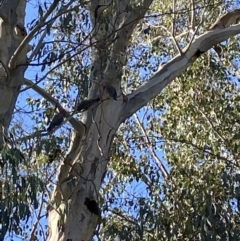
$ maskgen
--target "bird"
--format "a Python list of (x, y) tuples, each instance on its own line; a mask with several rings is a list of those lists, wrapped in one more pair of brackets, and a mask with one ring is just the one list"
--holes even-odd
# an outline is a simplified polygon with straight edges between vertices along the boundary
[(67, 110), (62, 109), (59, 113), (54, 116), (48, 128), (47, 129), (48, 132), (51, 132), (54, 128), (58, 126), (64, 121), (64, 117), (65, 117), (67, 112), (65, 111)]
[(96, 201), (94, 200), (92, 200), (88, 197), (86, 197), (84, 203), (85, 206), (86, 204), (87, 209), (92, 213), (99, 216), (101, 215), (101, 212)]
[(57, 148), (52, 149), (48, 156), (48, 163), (51, 163), (58, 157), (61, 152), (61, 148), (58, 144), (56, 147)]
[(223, 15), (218, 19), (215, 22), (209, 29), (209, 30), (218, 29), (222, 29), (228, 27), (233, 24), (237, 24), (240, 20), (240, 10), (238, 9), (234, 9), (236, 10), (227, 13)]
[(79, 111), (82, 111), (83, 112), (89, 109), (94, 103), (99, 101), (101, 99), (98, 97), (95, 99), (84, 100), (80, 102), (77, 108), (77, 111), (81, 112)]
[(115, 100), (117, 100), (117, 94), (116, 90), (113, 86), (109, 85), (105, 85), (107, 86), (103, 86), (103, 90), (105, 90), (109, 95), (111, 97)]

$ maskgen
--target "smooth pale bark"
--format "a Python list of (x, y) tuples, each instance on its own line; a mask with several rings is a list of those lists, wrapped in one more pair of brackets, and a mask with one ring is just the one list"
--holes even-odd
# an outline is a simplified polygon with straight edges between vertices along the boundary
[[(4, 2), (0, 9), (0, 75), (0, 149), (4, 144), (4, 136), (6, 136), (12, 117), (12, 115), (15, 105), (21, 86), (23, 83), (24, 73), (27, 68), (23, 66), (11, 69), (8, 67), (9, 61), (15, 51), (18, 47), (22, 41), (24, 37), (17, 30), (17, 24), (24, 26), (25, 11), (26, 5), (26, 0), (13, 0)], [(26, 63), (27, 56), (28, 46), (23, 48), (23, 49), (16, 58), (16, 64)]]
[[(100, 95), (103, 100), (94, 110), (85, 112), (82, 121), (84, 128), (73, 119), (71, 122), (76, 129), (72, 137), (72, 142), (68, 154), (60, 167), (56, 187), (53, 194), (49, 210), (50, 241), (65, 240), (74, 241), (91, 240), (99, 218), (88, 211), (84, 203), (86, 197), (98, 200), (98, 193), (110, 159), (110, 149), (115, 134), (120, 124), (161, 92), (163, 88), (180, 75), (199, 57), (199, 53), (206, 51), (218, 43), (240, 33), (240, 25), (235, 26), (224, 29), (211, 31), (196, 38), (188, 49), (183, 50), (183, 54), (174, 58), (165, 65), (160, 67), (156, 74), (145, 84), (128, 96), (128, 102), (124, 102), (121, 93), (119, 76), (126, 61), (125, 53), (132, 33), (139, 19), (144, 15), (152, 1), (145, 0), (142, 7), (133, 12), (122, 13), (129, 1), (119, 1), (113, 20), (118, 26), (118, 30), (111, 41), (106, 43), (107, 32), (101, 34), (97, 31), (93, 33), (93, 40), (98, 40), (93, 51), (93, 71), (91, 78), (93, 84), (90, 93), (90, 98)], [(0, 72), (0, 146), (4, 145), (4, 136), (7, 132), (20, 88), (23, 83), (23, 78), (25, 67), (15, 67), (26, 62), (27, 45), (20, 46), (21, 42), (28, 43), (40, 27), (42, 23), (24, 39), (13, 31), (17, 23), (24, 24), (26, 0), (12, 0), (3, 5), (0, 10), (0, 59), (1, 63)], [(111, 99), (106, 100), (107, 94), (100, 89), (107, 81), (117, 88), (118, 101)], [(100, 1), (93, 0), (89, 4), (92, 15)], [(40, 89), (32, 87), (46, 98), (55, 103), (56, 102)], [(114, 44), (111, 53), (107, 51), (107, 44)], [(98, 21), (96, 29), (105, 22)], [(54, 1), (52, 8), (54, 10), (58, 1)], [(102, 1), (107, 5), (108, 1)], [(7, 18), (11, 14), (11, 19)]]
[[(92, 87), (90, 90), (89, 98), (96, 98), (97, 94), (103, 101), (92, 111), (85, 112), (81, 122), (86, 126), (86, 135), (82, 138), (80, 133), (75, 133), (72, 142), (73, 143), (66, 158), (59, 171), (56, 188), (53, 194), (49, 215), (49, 219), (50, 233), (49, 237), (51, 241), (62, 240), (91, 240), (98, 221), (98, 217), (88, 211), (84, 203), (86, 196), (98, 202), (98, 193), (105, 174), (110, 157), (110, 149), (115, 134), (121, 122), (120, 111), (123, 105), (122, 93), (120, 89), (120, 77), (122, 68), (126, 63), (126, 58), (125, 53), (133, 32), (138, 20), (142, 18), (149, 7), (152, 1), (145, 0), (142, 6), (134, 12), (123, 13), (129, 1), (122, 1), (115, 6), (115, 15), (111, 16), (112, 25), (110, 23), (108, 31), (100, 27), (105, 25), (106, 19), (96, 19), (92, 16), (92, 22), (96, 22), (96, 26), (92, 36), (92, 41), (96, 43), (92, 51), (93, 69), (91, 77), (92, 83)], [(111, 99), (105, 100), (109, 96), (101, 88), (107, 83), (112, 85), (117, 89), (118, 101)], [(89, 9), (93, 14), (100, 1), (91, 1)], [(112, 52), (108, 53), (108, 44), (114, 42)], [(119, 30), (113, 35), (111, 26), (115, 26)], [(71, 182), (71, 179), (76, 179), (75, 183)], [(123, 28), (123, 23), (127, 26)], [(115, 25), (118, 21), (118, 26)]]
[[(58, 178), (58, 185), (53, 198), (53, 203), (57, 203), (61, 204), (58, 209), (58, 212), (53, 208), (48, 216), (51, 221), (57, 221), (60, 217), (58, 213), (60, 209), (65, 213), (69, 204), (70, 208), (68, 215), (64, 215), (64, 223), (60, 223), (60, 225), (55, 225), (51, 222), (51, 227), (50, 240), (64, 240), (68, 239), (77, 240), (90, 240), (95, 229), (98, 217), (88, 211), (84, 203), (86, 197), (97, 200), (99, 190), (104, 177), (108, 161), (110, 157), (109, 152), (114, 135), (119, 124), (120, 116), (117, 115), (116, 109), (112, 109), (114, 106), (113, 101), (118, 105), (122, 103), (114, 100), (107, 100), (95, 111), (86, 113), (86, 118), (84, 118), (83, 122), (86, 126), (87, 132), (85, 137), (81, 140), (79, 136), (74, 136), (73, 145), (65, 161), (61, 166)], [(66, 173), (68, 178), (69, 177), (75, 178), (75, 185), (70, 180), (66, 181)]]
[[(60, 166), (56, 189), (52, 198), (52, 203), (49, 214), (50, 234), (50, 241), (64, 240), (81, 241), (88, 241), (92, 239), (98, 220), (97, 216), (89, 212), (84, 204), (85, 197), (89, 197), (94, 200), (98, 201), (98, 193), (106, 171), (108, 162), (110, 161), (110, 148), (115, 134), (120, 124), (155, 97), (169, 84), (178, 76), (182, 74), (202, 53), (208, 50), (213, 46), (240, 32), (240, 25), (225, 29), (208, 32), (198, 37), (191, 43), (190, 47), (185, 49), (181, 55), (177, 56), (163, 66), (161, 66), (154, 76), (147, 82), (128, 96), (128, 102), (124, 102), (122, 96), (118, 98), (118, 102), (111, 99), (104, 101), (92, 111), (86, 112), (82, 120), (86, 127), (86, 134), (83, 138), (76, 134), (73, 138), (73, 144), (69, 151), (64, 163)], [(112, 69), (116, 68), (115, 54), (112, 60), (105, 66), (108, 73), (105, 73), (106, 79), (113, 79), (116, 73)], [(99, 93), (100, 83), (96, 81), (91, 90), (91, 98), (97, 93)], [(128, 42), (128, 36), (119, 34), (118, 43)], [(121, 95), (120, 82), (112, 82), (117, 89), (118, 95)], [(99, 60), (95, 55), (96, 65), (101, 66), (100, 59), (105, 57), (101, 51)], [(129, 30), (126, 28), (121, 31), (130, 33), (134, 30), (129, 25)], [(122, 72), (117, 67), (115, 71)], [(104, 93), (100, 92), (105, 98)], [(77, 181), (72, 182), (73, 178)]]
[(217, 29), (214, 31), (209, 31), (199, 36), (191, 43), (190, 47), (185, 48), (182, 55), (177, 56), (164, 65), (160, 66), (157, 72), (146, 83), (141, 86), (128, 96), (129, 100), (123, 108), (121, 115), (123, 121), (149, 102), (149, 101), (155, 97), (169, 84), (178, 76), (180, 76), (187, 68), (193, 64), (198, 57), (200, 57), (200, 54), (205, 52), (217, 44), (222, 42), (226, 40), (232, 36), (234, 36), (240, 33), (240, 24), (224, 29)]
[[(19, 26), (24, 26), (24, 22), (26, 2), (25, 0), (13, 0), (11, 1), (3, 1), (3, 2), (0, 8), (0, 151), (4, 145), (8, 132), (8, 131), (15, 105), (21, 86), (23, 82), (24, 74), (26, 67), (21, 67), (10, 69), (8, 65), (10, 59), (16, 49), (20, 44), (24, 37), (18, 27)], [(26, 63), (28, 47), (25, 47), (21, 53), (17, 56), (16, 60), (16, 64)], [(2, 229), (0, 240), (3, 240), (7, 232), (7, 225), (5, 222)]]

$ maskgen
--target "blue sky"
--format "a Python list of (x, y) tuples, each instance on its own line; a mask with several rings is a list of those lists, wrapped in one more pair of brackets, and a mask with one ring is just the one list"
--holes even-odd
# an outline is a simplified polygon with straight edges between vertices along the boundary
[[(35, 6), (35, 0), (33, 1), (28, 2), (26, 10), (25, 27), (35, 19), (38, 18), (38, 6)], [(33, 81), (34, 83), (35, 79), (35, 77), (38, 73), (38, 77), (42, 77), (45, 73), (41, 71), (41, 65), (40, 67), (34, 66), (29, 66), (25, 73), (25, 77)], [(26, 105), (26, 98), (30, 96), (33, 97), (41, 98), (36, 92), (30, 89), (26, 91), (21, 93), (19, 96), (18, 100), (17, 105), (21, 107), (25, 107)], [(142, 196), (146, 190), (146, 186), (138, 182), (133, 182), (133, 185), (129, 185), (126, 191), (125, 196), (128, 192), (138, 194)], [(28, 115), (23, 114), (22, 117), (24, 120), (25, 127), (30, 131), (32, 126), (31, 121), (31, 116), (26, 116)], [(140, 77), (145, 78), (149, 78), (146, 76), (150, 74), (146, 71), (143, 67), (140, 73)], [(13, 239), (15, 241), (23, 240), (14, 235), (13, 237), (5, 237), (7, 241)], [(157, 151), (157, 152), (162, 160), (163, 158), (163, 154), (159, 151)], [(41, 222), (43, 226), (48, 224), (47, 223), (46, 219)], [(32, 43), (30, 44), (34, 44), (35, 40), (33, 39)], [(31, 227), (32, 223), (29, 223), (30, 228)], [(141, 118), (141, 110), (139, 113)], [(124, 195), (120, 198), (125, 198)]]
[[(31, 3), (36, 1), (29, 1), (27, 5), (26, 14), (25, 25), (27, 26), (28, 22), (29, 23), (34, 19), (38, 17), (38, 7)], [(33, 66), (29, 66), (29, 67), (25, 73), (25, 77), (29, 79), (34, 81), (37, 73), (39, 77), (44, 74), (44, 72), (41, 72), (41, 66), (39, 67)], [(22, 107), (26, 105), (26, 97), (31, 96), (38, 96), (38, 94), (34, 91), (30, 89), (25, 92), (22, 92), (19, 96), (18, 100), (18, 104), (21, 108)], [(144, 192), (146, 187), (143, 185), (136, 182), (135, 185), (129, 186), (127, 190), (126, 191), (131, 193), (135, 192), (139, 193), (143, 193)], [(149, 73), (143, 69), (141, 73), (140, 74), (141, 77), (146, 78)], [(157, 150), (157, 154), (159, 155), (161, 160), (163, 160), (163, 153)], [(31, 118), (29, 117), (26, 123), (25, 122), (26, 126), (30, 125), (31, 127)], [(13, 241), (14, 240), (23, 240), (15, 236), (13, 236)], [(47, 224), (46, 220), (42, 220), (42, 224), (45, 225)], [(12, 239), (12, 238), (7, 237), (9, 238), (4, 239), (8, 241)], [(140, 112), (140, 117), (141, 115), (141, 110)]]
[[(35, 20), (38, 16), (38, 10), (37, 6), (34, 6), (33, 2), (37, 2), (35, 1), (31, 1), (27, 3), (26, 13), (25, 22), (26, 29), (29, 22), (30, 23), (34, 18)], [(29, 96), (38, 96), (38, 94), (34, 91), (30, 89), (28, 89), (28, 90), (21, 93), (20, 94), (17, 101), (17, 106), (21, 108), (22, 107), (25, 111), (26, 103), (26, 98)], [(31, 66), (29, 66), (25, 73), (25, 77), (29, 79), (34, 81), (35, 79), (36, 74), (41, 72), (40, 71), (41, 67)], [(13, 122), (15, 121), (14, 118), (23, 118), (25, 127), (32, 126), (30, 116), (29, 116), (25, 114), (21, 115), (13, 116)], [(13, 236), (9, 235), (6, 236), (4, 240), (6, 241), (10, 241), (12, 240), (17, 241), (24, 240), (13, 233)], [(46, 220), (42, 220), (42, 222), (41, 222), (43, 226), (47, 224)], [(33, 223), (28, 222), (29, 228), (31, 228), (33, 224)], [(30, 130), (32, 128), (29, 128), (29, 132)], [(25, 88), (26, 86), (22, 87)], [(34, 42), (34, 41), (35, 40), (31, 41)], [(30, 219), (32, 222), (31, 218)]]

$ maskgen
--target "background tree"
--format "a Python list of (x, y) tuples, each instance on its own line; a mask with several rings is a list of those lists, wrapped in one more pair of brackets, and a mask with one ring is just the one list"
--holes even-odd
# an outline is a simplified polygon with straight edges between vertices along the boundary
[[(239, 179), (238, 150), (239, 141), (238, 107), (238, 86), (235, 81), (238, 54), (237, 50), (240, 25), (229, 26), (237, 23), (240, 16), (239, 9), (219, 18), (222, 14), (230, 11), (235, 2), (193, 1), (149, 1), (61, 1), (43, 2), (37, 5), (38, 17), (27, 24), (28, 30), (24, 27), (26, 0), (16, 1), (3, 1), (0, 8), (1, 26), (0, 49), (1, 71), (0, 100), (1, 192), (1, 217), (0, 237), (2, 241), (6, 235), (17, 234), (24, 239), (63, 240), (91, 240), (95, 234), (97, 239), (112, 240), (116, 237), (120, 240), (228, 240), (239, 240)], [(27, 68), (37, 71), (32, 81), (23, 76)], [(47, 131), (47, 126), (54, 116), (59, 116)], [(49, 224), (48, 233), (44, 226), (47, 217)], [(80, 102), (87, 98), (92, 101)], [(212, 25), (218, 17), (218, 22)]]

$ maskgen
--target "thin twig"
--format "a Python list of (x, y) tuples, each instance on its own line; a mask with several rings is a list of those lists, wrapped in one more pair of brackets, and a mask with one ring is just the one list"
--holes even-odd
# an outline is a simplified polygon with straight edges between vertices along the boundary
[(173, 0), (173, 13), (172, 28), (172, 38), (178, 51), (181, 56), (183, 53), (177, 41), (176, 42), (175, 33), (175, 19), (176, 21), (175, 17), (177, 16), (175, 16), (176, 0)]
[(35, 232), (37, 229), (37, 227), (40, 221), (41, 211), (42, 213), (43, 202), (44, 194), (42, 194), (41, 199), (40, 205), (37, 217), (36, 216), (36, 221), (33, 226), (30, 234), (30, 240), (34, 240), (36, 239)]
[(43, 33), (39, 40), (37, 45), (31, 54), (29, 58), (29, 63), (33, 58), (34, 57), (36, 56), (39, 51), (43, 43), (43, 41), (47, 33), (47, 28), (46, 28)]
[(201, 20), (199, 24), (193, 34), (189, 43), (185, 49), (184, 53), (185, 51), (186, 53), (189, 49), (190, 48), (195, 36), (197, 33), (200, 26), (203, 21), (204, 12), (206, 11), (203, 11), (201, 18)]
[[(32, 30), (23, 40), (16, 50), (13, 54), (9, 62), (8, 66), (10, 69), (14, 69), (16, 65), (16, 61), (19, 55), (27, 44), (32, 40), (35, 34), (38, 31), (45, 25), (46, 25), (46, 20), (49, 16), (54, 10), (57, 6), (59, 2), (59, 0), (54, 0), (54, 1), (50, 7), (49, 8), (45, 15), (41, 18), (39, 22)], [(64, 9), (65, 9), (71, 5), (73, 1), (70, 1), (66, 6), (62, 7), (63, 8), (59, 10), (58, 14)], [(52, 21), (52, 20), (53, 19), (49, 20)]]
[[(161, 171), (164, 178), (167, 178), (168, 177), (168, 173), (164, 165), (163, 164), (163, 163), (158, 157), (156, 154), (155, 150), (153, 149), (152, 145), (148, 145), (150, 148), (152, 154)], [(146, 132), (146, 131), (143, 126), (139, 119), (138, 115), (136, 114), (134, 114), (134, 116), (142, 132), (145, 136), (145, 137), (149, 144), (150, 142), (151, 144), (151, 142)]]
[(194, 32), (195, 26), (195, 2), (196, 1), (192, 0), (191, 5), (191, 28)]

